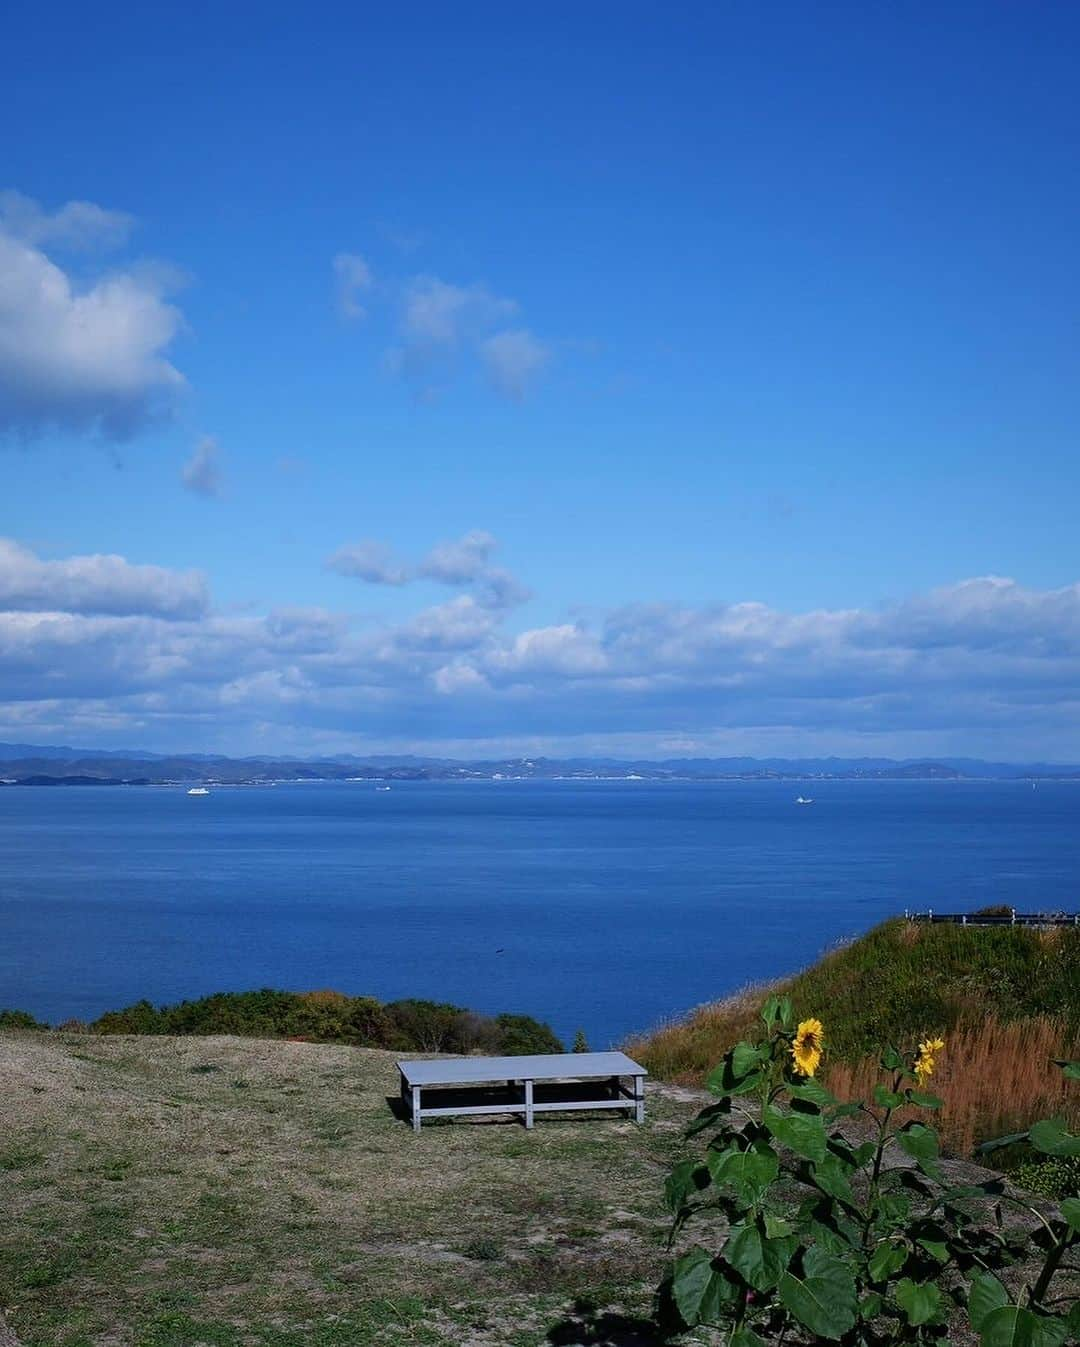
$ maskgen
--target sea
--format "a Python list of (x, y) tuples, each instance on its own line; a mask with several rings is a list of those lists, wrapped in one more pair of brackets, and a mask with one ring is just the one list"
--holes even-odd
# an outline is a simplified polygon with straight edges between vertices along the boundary
[(368, 782), (213, 788), (196, 798), (181, 787), (13, 787), (0, 789), (0, 1008), (20, 1008), (48, 1022), (88, 1019), (143, 998), (162, 1004), (215, 992), (267, 986), (449, 1001), (484, 1013), (522, 1012), (546, 1021), (568, 1042), (580, 1027), (597, 1050), (751, 984), (792, 972), (886, 918), (908, 910), (969, 911), (993, 903), (1040, 911), (1080, 908), (1080, 782), (968, 781), (568, 781), (394, 782), (388, 791)]

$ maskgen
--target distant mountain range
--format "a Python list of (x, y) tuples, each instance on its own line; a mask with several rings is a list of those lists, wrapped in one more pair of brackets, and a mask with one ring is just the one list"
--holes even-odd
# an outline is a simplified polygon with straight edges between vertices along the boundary
[(899, 760), (884, 758), (677, 758), (661, 760), (516, 758), (470, 761), (402, 755), (312, 757), (232, 757), (200, 754), (168, 755), (135, 750), (97, 750), (0, 743), (0, 785), (128, 784), (259, 784), (273, 781), (364, 780), (634, 779), (661, 780), (789, 779), (794, 780), (910, 779), (915, 780), (1004, 779), (1080, 779), (1080, 766), (1042, 763), (1001, 763), (962, 758)]

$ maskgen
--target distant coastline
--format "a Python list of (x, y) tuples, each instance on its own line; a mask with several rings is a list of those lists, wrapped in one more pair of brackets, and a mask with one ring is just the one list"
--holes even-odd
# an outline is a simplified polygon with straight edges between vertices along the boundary
[(511, 758), (488, 760), (460, 760), (403, 756), (275, 757), (241, 757), (86, 750), (17, 744), (0, 744), (0, 786), (188, 785), (261, 785), (328, 782), (509, 781), (847, 781), (1080, 780), (1080, 766), (1071, 764), (1007, 763), (949, 757), (899, 760), (879, 758), (687, 758), (656, 761), (601, 758)]

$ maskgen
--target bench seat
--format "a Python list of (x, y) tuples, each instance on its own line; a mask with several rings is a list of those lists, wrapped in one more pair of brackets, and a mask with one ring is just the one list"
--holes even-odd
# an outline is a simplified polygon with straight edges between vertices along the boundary
[[(620, 1109), (630, 1111), (638, 1123), (644, 1122), (644, 1081), (648, 1071), (621, 1052), (522, 1055), (518, 1056), (398, 1060), (402, 1097), (415, 1131), (419, 1131), (424, 1117), (491, 1114), (520, 1115), (527, 1129), (532, 1127), (535, 1113), (588, 1109)], [(633, 1081), (629, 1089), (623, 1080)]]

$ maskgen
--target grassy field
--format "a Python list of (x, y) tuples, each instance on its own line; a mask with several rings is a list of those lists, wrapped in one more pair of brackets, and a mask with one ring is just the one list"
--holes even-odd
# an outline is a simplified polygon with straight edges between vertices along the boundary
[(652, 1090), (644, 1128), (608, 1115), (543, 1119), (531, 1134), (511, 1120), (427, 1124), (418, 1137), (390, 1111), (398, 1079), (389, 1053), (339, 1046), (226, 1038), (131, 1037), (0, 1032), (0, 1307), (24, 1347), (242, 1347), (335, 1347), (340, 1344), (520, 1346), (585, 1340), (582, 1301), (629, 1319), (646, 1312), (665, 1261), (662, 1181), (698, 1102), (679, 1090)]

